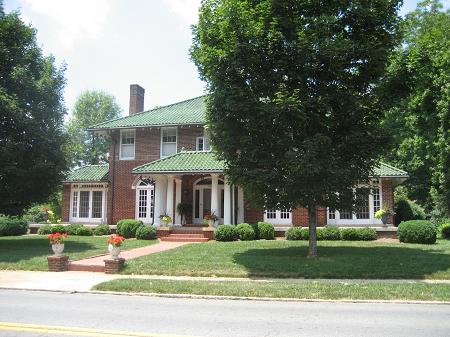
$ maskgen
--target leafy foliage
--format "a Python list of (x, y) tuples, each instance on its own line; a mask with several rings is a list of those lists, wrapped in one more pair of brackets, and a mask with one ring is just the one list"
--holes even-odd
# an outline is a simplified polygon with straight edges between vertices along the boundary
[(302, 227), (290, 227), (285, 233), (285, 238), (288, 240), (302, 240)]
[(322, 239), (325, 240), (340, 240), (340, 231), (338, 227), (332, 226), (326, 226), (326, 227), (322, 229)]
[(238, 231), (239, 239), (242, 241), (248, 241), (255, 240), (255, 232), (253, 228), (250, 224), (246, 223), (241, 223), (236, 226), (237, 233)]
[[(381, 130), (380, 121), (383, 115), (375, 88), (383, 73), (388, 55), (396, 43), (397, 12), (400, 1), (380, 0), (367, 2), (339, 1), (320, 2), (308, 1), (276, 1), (204, 0), (201, 5), (199, 23), (192, 28), (194, 35), (191, 56), (198, 68), (201, 77), (208, 84), (207, 117), (211, 140), (219, 158), (227, 163), (226, 173), (234, 183), (243, 187), (248, 200), (267, 209), (293, 208), (302, 205), (307, 208), (311, 219), (315, 219), (315, 205), (329, 206), (338, 209), (354, 206), (353, 187), (368, 178), (385, 143), (386, 133)], [(315, 233), (313, 229), (311, 236), (310, 256), (316, 256)]]
[(412, 220), (400, 223), (398, 227), (398, 237), (400, 242), (411, 243), (433, 244), (436, 242), (437, 232), (435, 227), (430, 221), (422, 220)]
[(70, 224), (66, 226), (65, 227), (66, 233), (69, 235), (76, 235), (76, 231), (83, 225), (80, 224)]
[(52, 234), (52, 226), (50, 225), (42, 225), (44, 226), (40, 226), (37, 232), (38, 235), (45, 235)]
[(215, 240), (220, 241), (234, 241), (238, 239), (239, 237), (238, 231), (234, 225), (220, 225), (215, 229), (214, 234)]
[(109, 145), (107, 140), (99, 136), (94, 135), (86, 130), (96, 124), (121, 116), (121, 109), (113, 96), (101, 91), (88, 91), (82, 93), (76, 100), (73, 113), (67, 125), (68, 142), (65, 150), (68, 160), (72, 167), (93, 164), (106, 163), (109, 149)]
[(445, 223), (440, 227), (440, 231), (443, 238), (450, 239), (450, 223)]
[(105, 224), (103, 224), (96, 226), (94, 229), (94, 235), (101, 236), (105, 235), (109, 235), (111, 232), (109, 226)]
[(271, 223), (263, 222), (258, 222), (258, 227), (259, 239), (273, 240), (275, 236), (275, 232), (274, 227)]
[(63, 121), (65, 110), (63, 101), (64, 77), (65, 65), (57, 69), (53, 56), (44, 56), (36, 41), (36, 30), (21, 21), (17, 11), (6, 15), (1, 8), (0, 13), (0, 166), (0, 213), (18, 215), (33, 203), (43, 202), (56, 190), (66, 168), (62, 146), (64, 142), (63, 129)]
[(450, 60), (450, 35), (447, 30), (450, 25), (450, 11), (442, 12), (442, 6), (439, 0), (430, 0), (419, 3), (417, 10), (407, 15), (406, 19), (401, 26), (404, 37), (403, 42), (397, 49), (391, 58), (385, 80), (386, 102), (390, 103), (385, 122), (388, 128), (395, 131), (392, 150), (387, 156), (387, 160), (409, 172), (410, 178), (407, 182), (409, 198), (417, 201), (426, 207), (427, 211), (433, 211), (435, 217), (444, 217), (450, 215), (450, 133)]
[(26, 234), (28, 230), (28, 225), (26, 221), (22, 219), (16, 217), (6, 216), (0, 216), (0, 236), (16, 236)]
[(67, 233), (66, 229), (64, 225), (55, 225), (51, 227), (51, 231), (54, 235), (54, 233), (59, 233), (64, 234), (62, 233)]
[(117, 234), (124, 237), (125, 238), (132, 238), (136, 237), (136, 233), (137, 229), (141, 226), (143, 226), (143, 222), (139, 220), (131, 219), (124, 219), (117, 222)]
[(76, 233), (77, 236), (93, 236), (94, 232), (93, 231), (90, 227), (84, 226), (79, 226), (81, 227), (77, 228)]
[(149, 226), (141, 225), (136, 231), (136, 239), (143, 240), (152, 240), (156, 239), (157, 231), (155, 227), (153, 226)]

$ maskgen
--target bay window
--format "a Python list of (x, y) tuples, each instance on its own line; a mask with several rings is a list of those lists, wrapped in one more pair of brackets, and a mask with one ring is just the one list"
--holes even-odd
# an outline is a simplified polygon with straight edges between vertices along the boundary
[(79, 184), (81, 185), (72, 185), (71, 206), (71, 210), (69, 220), (71, 222), (101, 223), (106, 221), (106, 188), (102, 185)]

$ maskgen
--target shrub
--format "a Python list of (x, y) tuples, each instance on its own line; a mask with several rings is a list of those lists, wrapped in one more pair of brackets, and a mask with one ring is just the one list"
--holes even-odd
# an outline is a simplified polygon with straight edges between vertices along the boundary
[(340, 233), (339, 228), (338, 228), (334, 226), (326, 226), (326, 227), (322, 229), (323, 240), (340, 240)]
[(287, 240), (302, 240), (302, 228), (300, 227), (291, 227), (286, 231), (285, 236)]
[(0, 216), (0, 236), (16, 236), (26, 234), (28, 230), (28, 225), (26, 221), (22, 219), (16, 217), (4, 216)]
[(302, 228), (301, 232), (301, 236), (302, 240), (309, 240), (309, 228)]
[(105, 224), (100, 224), (94, 228), (94, 234), (98, 236), (109, 235), (111, 232), (109, 226)]
[(157, 229), (153, 226), (142, 225), (138, 227), (136, 231), (136, 239), (143, 240), (152, 240), (156, 239)]
[(117, 224), (117, 234), (118, 234), (126, 238), (132, 238), (136, 237), (136, 231), (139, 227), (143, 225), (143, 222), (139, 220), (131, 219), (122, 219), (124, 220), (120, 220)]
[(355, 228), (345, 228), (341, 230), (340, 235), (341, 233), (341, 238), (342, 240), (351, 241), (355, 241), (360, 240), (360, 236), (357, 229)]
[(93, 234), (93, 230), (91, 228), (84, 226), (80, 226), (76, 231), (76, 235), (79, 236), (92, 236)]
[(215, 240), (220, 241), (233, 241), (238, 239), (239, 235), (235, 226), (231, 225), (219, 225), (215, 230), (214, 232)]
[(358, 229), (359, 239), (363, 241), (369, 241), (376, 240), (378, 237), (378, 235), (375, 229), (367, 227), (365, 228)]
[(67, 232), (65, 228), (65, 226), (61, 225), (55, 225), (51, 227), (51, 231), (54, 235), (54, 233), (59, 233), (63, 234)]
[(80, 224), (70, 224), (66, 226), (65, 225), (65, 230), (68, 235), (76, 235), (76, 232), (78, 228), (82, 227), (82, 225)]
[[(317, 228), (316, 230), (316, 234), (317, 240), (324, 240), (324, 229), (322, 228)], [(309, 234), (309, 232), (307, 233)], [(309, 237), (309, 235), (307, 236)]]
[(238, 233), (240, 240), (245, 241), (255, 240), (255, 232), (251, 225), (247, 223), (241, 223), (236, 226), (236, 229)]
[(446, 223), (440, 226), (440, 232), (443, 238), (449, 239), (450, 237), (450, 222), (448, 223)]
[(430, 221), (422, 220), (413, 220), (409, 221), (405, 221), (401, 223), (398, 228), (398, 237), (400, 242), (411, 243), (415, 243), (432, 244), (436, 242), (437, 232), (434, 225)]
[(263, 222), (258, 222), (258, 229), (259, 237), (260, 239), (273, 240), (275, 236), (275, 232), (274, 227), (271, 223)]
[(259, 233), (258, 224), (256, 223), (252, 223), (250, 224), (253, 229), (255, 233), (255, 240), (258, 240), (259, 238)]
[(39, 228), (37, 232), (38, 235), (45, 235), (52, 234), (52, 226), (50, 225), (44, 225), (40, 227)]

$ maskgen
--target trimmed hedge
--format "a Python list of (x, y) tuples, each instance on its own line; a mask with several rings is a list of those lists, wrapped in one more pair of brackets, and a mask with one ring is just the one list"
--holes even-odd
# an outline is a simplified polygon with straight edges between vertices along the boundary
[(430, 221), (422, 220), (411, 220), (409, 221), (405, 221), (399, 224), (398, 231), (398, 237), (400, 242), (409, 243), (434, 244), (436, 242), (437, 232), (435, 227)]
[(143, 240), (152, 240), (156, 239), (157, 231), (157, 229), (153, 226), (142, 225), (136, 229), (136, 239)]
[(285, 233), (285, 238), (288, 240), (294, 240), (292, 241), (302, 240), (302, 227), (290, 227)]
[(302, 240), (309, 240), (309, 228), (302, 228), (301, 232), (301, 236)]
[(242, 241), (248, 241), (255, 240), (255, 232), (251, 225), (247, 223), (241, 223), (236, 226), (237, 233), (238, 231), (239, 239)]
[(139, 220), (131, 219), (124, 219), (117, 222), (117, 233), (125, 238), (132, 238), (136, 237), (136, 232), (139, 227), (143, 225), (143, 222)]
[(361, 228), (363, 229), (358, 229), (360, 237), (360, 240), (365, 241), (372, 241), (377, 239), (378, 237), (377, 231), (373, 228)]
[(51, 231), (54, 235), (54, 233), (58, 233), (62, 234), (67, 233), (67, 231), (65, 227), (66, 226), (60, 225), (55, 225), (51, 227)]
[(0, 236), (17, 236), (22, 235), (27, 233), (28, 229), (28, 225), (26, 221), (22, 219), (16, 217), (4, 216), (0, 216)]
[(256, 223), (250, 223), (250, 224), (253, 229), (255, 233), (255, 240), (258, 240), (259, 238), (259, 233), (258, 224)]
[(93, 230), (91, 228), (84, 226), (80, 226), (76, 231), (76, 235), (79, 236), (93, 236)]
[(450, 223), (443, 223), (445, 224), (441, 225), (440, 230), (442, 237), (448, 239), (450, 238)]
[(76, 232), (78, 228), (82, 227), (82, 225), (80, 224), (70, 224), (66, 226), (65, 225), (65, 230), (68, 235), (76, 235)]
[(340, 235), (340, 231), (338, 227), (332, 226), (326, 226), (325, 228), (321, 229), (322, 233), (322, 240), (339, 240), (341, 239)]
[(356, 228), (342, 228), (340, 234), (341, 234), (341, 238), (342, 240), (351, 241), (357, 241), (360, 239), (359, 234)]
[(220, 241), (234, 241), (238, 239), (239, 235), (237, 230), (235, 226), (233, 225), (219, 225), (215, 230), (214, 232), (215, 240)]
[(45, 235), (52, 234), (52, 226), (50, 225), (44, 225), (40, 227), (39, 228), (37, 232), (38, 235)]
[(258, 227), (259, 239), (272, 240), (275, 238), (275, 232), (274, 227), (271, 223), (265, 222), (258, 222)]
[(109, 226), (105, 224), (100, 224), (94, 228), (94, 235), (100, 236), (109, 235), (111, 232)]

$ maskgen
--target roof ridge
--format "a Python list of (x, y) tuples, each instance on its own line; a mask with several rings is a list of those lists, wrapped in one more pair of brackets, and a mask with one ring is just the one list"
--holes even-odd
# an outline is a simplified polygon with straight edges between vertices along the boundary
[(162, 106), (157, 107), (130, 115), (116, 118), (112, 119), (93, 125), (88, 128), (88, 130), (96, 128), (102, 125), (102, 124), (109, 123), (115, 121), (132, 117), (146, 113), (170, 107), (179, 104), (193, 100), (197, 99), (201, 97), (208, 96), (205, 94), (199, 96), (177, 102)]
[(380, 161), (380, 164), (387, 166), (392, 169), (403, 172), (403, 173), (408, 174), (408, 172), (393, 166), (384, 162)]
[(84, 168), (88, 167), (92, 167), (96, 166), (94, 167), (105, 166), (109, 166), (109, 163), (105, 163), (103, 164), (94, 164), (84, 165), (73, 169), (74, 171)]

